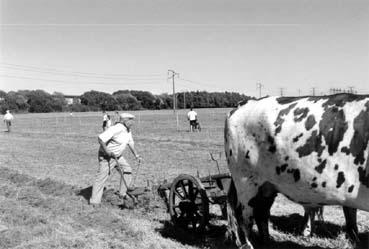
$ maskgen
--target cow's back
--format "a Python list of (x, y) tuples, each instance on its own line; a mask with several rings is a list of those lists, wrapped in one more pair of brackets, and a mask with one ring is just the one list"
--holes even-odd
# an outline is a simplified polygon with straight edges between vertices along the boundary
[(277, 190), (296, 202), (307, 205), (341, 204), (369, 211), (369, 178), (368, 174), (369, 134), (369, 98), (364, 96), (341, 94), (327, 97), (282, 98), (272, 97), (256, 100), (251, 100), (231, 113), (227, 119), (225, 133), (225, 148), (229, 167), (234, 178), (248, 177), (258, 185), (268, 181), (275, 186)]

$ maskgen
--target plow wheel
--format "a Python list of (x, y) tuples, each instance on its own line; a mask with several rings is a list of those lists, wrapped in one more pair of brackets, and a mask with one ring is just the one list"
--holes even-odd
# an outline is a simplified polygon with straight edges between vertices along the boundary
[(191, 230), (195, 232), (204, 230), (209, 220), (209, 201), (205, 190), (200, 180), (190, 175), (182, 174), (175, 178), (171, 186), (169, 197), (169, 210), (173, 223), (186, 229)]

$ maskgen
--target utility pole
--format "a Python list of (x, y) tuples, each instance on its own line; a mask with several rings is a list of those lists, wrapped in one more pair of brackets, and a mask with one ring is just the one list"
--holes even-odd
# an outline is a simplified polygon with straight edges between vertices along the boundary
[(183, 92), (184, 104), (183, 109), (186, 109), (186, 98), (185, 91)]
[(259, 98), (261, 98), (261, 88), (264, 86), (260, 83), (257, 83), (257, 87), (259, 90)]
[(301, 96), (301, 89), (298, 89), (298, 96)]
[(315, 96), (315, 89), (317, 88), (313, 87), (312, 88), (312, 95)]
[(284, 88), (281, 87), (280, 90), (280, 96), (283, 96), (283, 92)]
[(175, 114), (176, 111), (176, 99), (175, 86), (175, 82), (174, 80), (175, 76), (179, 76), (180, 75), (173, 70), (170, 70), (169, 68), (168, 73), (169, 75), (169, 73), (172, 74), (168, 77), (172, 79), (173, 89), (173, 110)]
[(354, 92), (354, 87), (352, 86), (347, 87), (350, 89), (349, 92), (349, 93), (353, 94)]

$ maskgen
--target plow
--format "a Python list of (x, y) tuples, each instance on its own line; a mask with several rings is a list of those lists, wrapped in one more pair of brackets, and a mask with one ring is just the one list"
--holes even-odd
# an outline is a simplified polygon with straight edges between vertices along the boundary
[(159, 195), (164, 201), (173, 224), (192, 231), (201, 231), (205, 230), (209, 223), (211, 217), (209, 213), (209, 209), (211, 205), (219, 205), (222, 215), (220, 216), (224, 219), (227, 215), (227, 194), (231, 181), (231, 175), (228, 173), (221, 173), (219, 167), (218, 162), (210, 152), (211, 160), (215, 161), (218, 169), (218, 174), (209, 175), (204, 177), (190, 175), (188, 174), (179, 174), (172, 182), (160, 184), (157, 190)]
[(221, 173), (218, 161), (221, 156), (220, 152), (217, 160), (212, 152), (210, 154), (211, 160), (215, 162), (219, 174), (212, 174), (202, 177), (197, 172), (197, 176), (186, 174), (180, 174), (171, 182), (163, 181), (163, 183), (151, 188), (149, 186), (143, 187), (134, 187), (135, 177), (132, 183), (128, 188), (127, 195), (136, 203), (139, 196), (156, 189), (158, 194), (164, 202), (173, 224), (187, 230), (199, 232), (204, 231), (210, 223), (211, 216), (209, 211), (212, 205), (218, 205), (221, 212), (221, 219), (225, 219), (227, 215), (227, 194), (231, 181), (231, 177), (230, 173)]

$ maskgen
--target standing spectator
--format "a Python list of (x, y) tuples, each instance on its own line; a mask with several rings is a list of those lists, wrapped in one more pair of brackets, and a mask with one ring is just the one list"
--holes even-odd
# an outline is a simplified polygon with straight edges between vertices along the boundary
[(112, 123), (110, 115), (107, 115), (107, 119), (106, 128), (107, 128), (111, 127)]
[(103, 123), (102, 126), (104, 132), (107, 128), (108, 115), (105, 110), (104, 112), (103, 110)]
[(140, 157), (134, 148), (134, 143), (131, 132), (131, 128), (133, 124), (134, 116), (128, 113), (121, 113), (119, 122), (99, 135), (98, 140), (100, 146), (98, 154), (99, 167), (92, 190), (92, 195), (90, 199), (90, 204), (95, 205), (100, 204), (103, 193), (104, 185), (110, 174), (110, 171), (115, 168), (121, 174), (120, 187), (118, 194), (122, 199), (126, 197), (128, 188), (132, 180), (132, 170), (130, 166), (123, 156), (123, 152), (127, 145), (135, 157), (140, 161)]
[(196, 126), (197, 118), (197, 114), (195, 111), (194, 112), (192, 107), (188, 113), (187, 112), (187, 117), (190, 123), (190, 130), (191, 132), (195, 130)]
[(114, 124), (118, 123), (120, 119), (120, 116), (118, 111), (115, 111), (114, 122)]
[(8, 133), (9, 132), (11, 131), (11, 125), (12, 125), (11, 123), (14, 118), (12, 114), (11, 115), (10, 110), (6, 110), (6, 114), (4, 116), (4, 121), (6, 125)]

